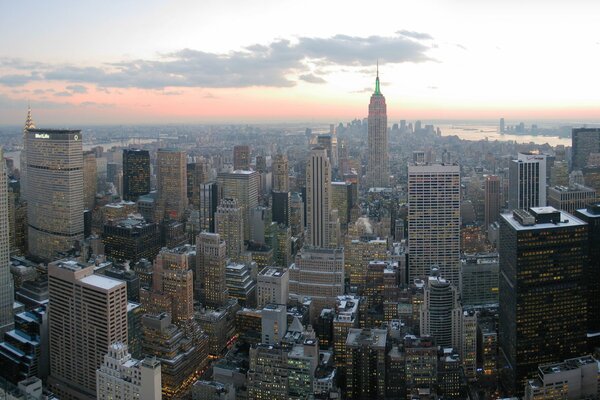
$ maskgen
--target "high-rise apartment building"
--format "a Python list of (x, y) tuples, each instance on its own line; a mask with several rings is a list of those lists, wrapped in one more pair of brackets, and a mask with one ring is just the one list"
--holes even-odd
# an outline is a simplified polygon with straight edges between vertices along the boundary
[(186, 155), (185, 151), (174, 149), (159, 149), (157, 153), (157, 186), (158, 194), (155, 221), (159, 222), (165, 219), (181, 220), (184, 216), (184, 214), (187, 204)]
[(511, 210), (516, 209), (523, 209), (527, 210), (531, 207), (542, 207), (546, 206), (546, 155), (534, 153), (519, 153), (517, 159), (510, 162), (509, 167), (509, 207)]
[(385, 98), (381, 93), (378, 73), (377, 73), (375, 90), (370, 99), (368, 118), (368, 155), (367, 182), (370, 187), (389, 187), (389, 165), (388, 142), (387, 117), (387, 112)]
[(3, 156), (3, 150), (0, 148), (0, 177), (0, 336), (12, 329), (14, 324), (13, 315), (14, 291), (14, 284), (10, 270), (9, 227), (9, 211), (8, 188), (8, 181), (6, 171), (6, 165)]
[(69, 250), (77, 242), (83, 239), (84, 223), (83, 213), (84, 209), (83, 192), (84, 188), (83, 175), (83, 156), (81, 132), (77, 130), (53, 130), (29, 129), (26, 134), (27, 144), (27, 184), (29, 188), (27, 209), (29, 250), (30, 254), (39, 258), (53, 260), (59, 252)]
[(129, 201), (136, 201), (142, 195), (149, 194), (151, 189), (150, 178), (150, 156), (148, 150), (134, 149), (123, 149), (123, 199)]
[(387, 344), (387, 330), (383, 329), (350, 329), (348, 335), (346, 343), (347, 360), (346, 377), (346, 398), (364, 400), (377, 398), (381, 399), (385, 398), (386, 390), (386, 366)]
[(206, 232), (202, 232), (196, 239), (196, 286), (195, 290), (200, 301), (204, 306), (211, 308), (217, 308), (225, 304), (228, 298), (228, 292), (226, 284), (226, 244), (221, 238), (219, 234)]
[(272, 163), (272, 180), (273, 178), (272, 190), (275, 192), (289, 192), (289, 169), (288, 160), (286, 156), (280, 153), (278, 153), (275, 157)]
[(500, 222), (500, 293), (499, 332), (500, 358), (503, 363), (507, 387), (522, 395), (526, 380), (534, 378), (539, 364), (555, 362), (583, 354), (586, 349), (586, 330), (587, 326), (586, 301), (584, 294), (584, 274), (587, 257), (588, 236), (586, 223), (573, 216), (550, 207), (540, 207), (527, 210), (516, 210), (511, 214), (502, 214)]
[(428, 277), (433, 266), (437, 266), (440, 272), (440, 276), (454, 284), (458, 284), (460, 261), (460, 167), (456, 165), (409, 165), (408, 170), (408, 261), (409, 283), (416, 278), (424, 278)]
[(244, 224), (244, 240), (250, 240), (250, 226), (249, 222), (250, 210), (258, 206), (258, 193), (260, 182), (260, 175), (257, 171), (241, 170), (237, 170), (232, 172), (219, 173), (217, 179), (218, 189), (220, 194), (219, 198), (235, 198), (242, 209)]
[(600, 153), (600, 128), (574, 128), (572, 131), (572, 149), (571, 170), (581, 170), (588, 165), (588, 160), (591, 153)]
[(94, 274), (94, 266), (86, 266), (73, 261), (61, 260), (48, 264), (49, 292), (49, 327), (50, 349), (50, 371), (49, 386), (62, 398), (94, 399), (96, 394), (96, 371), (101, 365), (109, 345), (116, 342), (127, 343), (128, 335), (127, 312), (127, 294), (125, 282)]
[(128, 351), (127, 345), (123, 343), (117, 342), (109, 346), (108, 351), (101, 366), (96, 372), (97, 382), (96, 389), (97, 387), (96, 398), (99, 400), (110, 400), (114, 399), (129, 400), (137, 400), (141, 399), (158, 400), (162, 398), (161, 389), (161, 364), (156, 358), (148, 357), (143, 360), (134, 359)]
[(487, 175), (485, 178), (485, 185), (484, 189), (485, 193), (484, 216), (485, 230), (487, 230), (490, 224), (499, 220), (501, 205), (501, 184), (500, 177), (496, 175)]
[(242, 209), (238, 204), (237, 198), (223, 198), (217, 208), (215, 215), (215, 230), (226, 243), (226, 256), (234, 261), (240, 261), (244, 250), (244, 222)]
[(328, 247), (331, 239), (330, 229), (331, 195), (331, 169), (330, 162), (325, 149), (322, 147), (316, 147), (312, 149), (307, 165), (306, 172), (306, 209), (307, 235), (308, 233), (307, 243), (312, 246), (323, 248)]
[(234, 170), (250, 170), (250, 149), (248, 145), (235, 145), (233, 151), (233, 158)]
[(23, 131), (23, 149), (20, 155), (20, 176), (21, 196), (25, 201), (27, 198), (27, 190), (28, 186), (27, 179), (27, 173), (28, 169), (27, 160), (27, 150), (28, 134), (28, 130), (36, 128), (35, 124), (32, 118), (31, 109), (29, 106), (28, 109), (27, 116)]

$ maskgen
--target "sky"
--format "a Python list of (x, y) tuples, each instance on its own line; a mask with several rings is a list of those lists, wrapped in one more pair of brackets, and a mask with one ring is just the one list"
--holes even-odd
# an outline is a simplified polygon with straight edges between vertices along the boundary
[(313, 0), (175, 0), (65, 1), (0, 0), (0, 125), (23, 123), (29, 103), (37, 124), (218, 123), (291, 122), (338, 122), (365, 117), (375, 80), (377, 60), (390, 122), (406, 119), (494, 119), (521, 120), (550, 119), (600, 121), (600, 31), (597, 27), (600, 10), (599, 1), (479, 0), (361, 1)]

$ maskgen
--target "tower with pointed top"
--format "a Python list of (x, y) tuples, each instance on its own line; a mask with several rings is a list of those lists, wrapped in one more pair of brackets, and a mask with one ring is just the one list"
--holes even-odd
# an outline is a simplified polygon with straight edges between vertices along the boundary
[(27, 142), (26, 138), (28, 130), (36, 128), (35, 124), (33, 120), (30, 106), (28, 106), (27, 116), (23, 131), (23, 148), (20, 155), (20, 188), (21, 198), (25, 200), (27, 199), (27, 151), (26, 146)]
[(387, 112), (385, 99), (380, 90), (380, 83), (377, 66), (376, 86), (370, 100), (368, 118), (368, 155), (367, 184), (371, 187), (389, 187), (389, 166), (388, 143), (387, 120)]

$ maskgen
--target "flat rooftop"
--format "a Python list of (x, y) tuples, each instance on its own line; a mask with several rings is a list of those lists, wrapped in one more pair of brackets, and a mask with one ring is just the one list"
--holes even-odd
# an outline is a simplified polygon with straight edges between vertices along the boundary
[(80, 279), (80, 282), (99, 288), (106, 290), (110, 290), (117, 287), (122, 285), (125, 286), (125, 282), (120, 280), (109, 278), (105, 276), (97, 275), (93, 274)]
[(537, 207), (531, 209), (538, 214), (544, 214), (556, 212), (560, 213), (560, 223), (536, 223), (532, 225), (523, 225), (515, 219), (512, 213), (505, 213), (500, 216), (517, 231), (535, 230), (542, 229), (554, 229), (568, 227), (577, 227), (586, 225), (586, 223), (574, 216), (563, 211), (557, 210), (552, 207)]

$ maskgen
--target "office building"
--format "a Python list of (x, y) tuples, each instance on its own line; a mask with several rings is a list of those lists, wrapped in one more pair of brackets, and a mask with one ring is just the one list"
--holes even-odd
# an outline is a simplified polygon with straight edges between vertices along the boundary
[(143, 360), (138, 360), (132, 357), (128, 350), (127, 344), (116, 342), (109, 346), (108, 351), (100, 368), (96, 372), (97, 382), (96, 389), (97, 387), (96, 398), (99, 400), (109, 400), (113, 399), (132, 400), (146, 399), (151, 400), (158, 400), (162, 398), (161, 389), (161, 364), (156, 358), (148, 357)]
[(385, 397), (387, 341), (387, 330), (381, 329), (350, 329), (348, 335), (346, 343), (347, 360), (346, 377), (346, 397), (349, 399), (359, 399), (364, 400), (377, 398), (381, 399)]
[(352, 185), (350, 182), (331, 182), (332, 209), (338, 209), (339, 221), (345, 231), (350, 221), (350, 212), (353, 206)]
[(272, 190), (275, 192), (289, 192), (289, 168), (288, 161), (286, 156), (280, 153), (278, 153), (275, 157), (272, 163), (272, 180), (273, 178)]
[(81, 132), (77, 130), (52, 130), (30, 129), (27, 133), (27, 184), (31, 189), (28, 193), (28, 205), (27, 209), (29, 253), (33, 256), (49, 260), (55, 259), (58, 253), (71, 249), (75, 244), (83, 239), (84, 224), (83, 217), (84, 206), (83, 201), (83, 156)]
[(181, 327), (186, 326), (194, 317), (193, 299), (194, 285), (192, 268), (195, 254), (193, 247), (188, 245), (172, 249), (163, 248), (157, 256), (154, 262), (152, 285), (150, 290), (140, 289), (140, 300), (145, 313), (156, 314), (167, 311), (172, 319), (173, 323)]
[(223, 198), (220, 203), (215, 213), (215, 230), (226, 243), (226, 256), (234, 261), (240, 261), (244, 252), (244, 221), (242, 209), (238, 204), (237, 198)]
[(201, 196), (201, 188), (203, 184), (209, 180), (209, 172), (207, 163), (203, 161), (197, 161), (199, 162), (187, 163), (186, 170), (187, 191), (188, 203), (195, 209), (199, 209)]
[(104, 246), (105, 255), (110, 259), (117, 261), (129, 261), (133, 264), (143, 258), (153, 261), (160, 250), (161, 244), (161, 240), (159, 226), (155, 223), (148, 223), (142, 218), (137, 218), (133, 217), (111, 221), (104, 225), (102, 239)]
[(108, 346), (117, 341), (127, 343), (128, 334), (127, 315), (127, 295), (125, 282), (93, 274), (95, 266), (85, 266), (74, 261), (60, 260), (48, 264), (49, 294), (49, 313), (50, 367), (51, 374), (48, 381), (52, 390), (62, 398), (94, 399), (96, 394), (96, 370), (101, 365)]
[(95, 205), (95, 199), (97, 191), (97, 167), (95, 153), (90, 151), (86, 151), (83, 155), (83, 165), (84, 187), (84, 208), (88, 210), (93, 210)]
[(200, 184), (199, 189), (199, 231), (201, 232), (205, 231), (215, 233), (215, 221), (214, 217), (218, 204), (218, 196), (217, 183), (213, 181)]
[(232, 172), (225, 172), (219, 173), (217, 179), (218, 189), (220, 194), (219, 198), (233, 198), (237, 200), (239, 207), (241, 206), (244, 223), (244, 240), (250, 240), (250, 227), (249, 220), (250, 210), (258, 206), (258, 194), (260, 179), (259, 173), (255, 171), (243, 170), (236, 170)]
[(249, 359), (249, 369), (247, 375), (248, 399), (253, 399), (288, 400), (288, 381), (287, 358), (287, 351), (280, 346), (276, 346), (265, 344), (259, 344), (250, 348)]
[(278, 224), (282, 224), (286, 226), (290, 226), (291, 208), (291, 197), (289, 192), (281, 192), (273, 191), (271, 194), (272, 218), (273, 222), (277, 222)]
[(445, 347), (451, 347), (458, 350), (460, 346), (462, 309), (459, 303), (459, 294), (457, 288), (448, 281), (439, 276), (430, 276), (424, 289), (424, 301), (421, 305), (420, 314), (420, 331), (421, 335), (432, 336), (438, 346)]
[(233, 149), (233, 160), (234, 170), (250, 170), (250, 149), (248, 145), (236, 145)]
[(155, 221), (159, 222), (165, 219), (181, 220), (184, 216), (187, 205), (187, 186), (186, 163), (186, 155), (185, 151), (174, 149), (159, 149), (157, 153), (157, 185), (158, 195), (156, 203), (155, 217)]
[(235, 400), (236, 391), (233, 385), (225, 384), (215, 381), (197, 380), (192, 387), (192, 400)]
[(0, 148), (0, 177), (0, 336), (13, 328), (14, 284), (10, 269), (9, 210), (8, 185), (8, 180), (6, 172), (6, 165), (3, 156), (3, 150)]
[(485, 230), (487, 231), (488, 227), (494, 222), (498, 221), (501, 209), (501, 184), (500, 177), (496, 175), (489, 175), (485, 177), (485, 186), (484, 188), (485, 192), (484, 215)]
[(455, 349), (458, 353), (460, 358), (460, 365), (462, 366), (465, 377), (472, 381), (476, 379), (477, 375), (477, 357), (478, 335), (477, 331), (478, 323), (478, 313), (473, 310), (466, 310), (462, 312), (460, 324), (460, 330), (459, 347)]
[(588, 241), (587, 224), (578, 218), (550, 207), (538, 207), (527, 210), (516, 210), (511, 214), (502, 214), (500, 222), (500, 247), (499, 340), (501, 360), (504, 366), (506, 387), (521, 395), (526, 381), (535, 378), (538, 365), (559, 361), (585, 353), (587, 320), (584, 290), (584, 278)]
[(588, 224), (588, 254), (587, 261), (584, 265), (584, 275), (583, 279), (584, 283), (587, 306), (587, 317), (588, 349), (591, 351), (600, 346), (600, 281), (598, 278), (598, 271), (600, 271), (600, 234), (600, 203), (594, 203), (583, 209), (580, 209), (575, 212), (575, 216)]
[(335, 307), (330, 308), (335, 311), (335, 316), (332, 323), (333, 336), (333, 345), (335, 361), (335, 365), (339, 368), (346, 369), (347, 363), (346, 342), (350, 329), (359, 327), (359, 308), (361, 301), (360, 296), (342, 295), (337, 297)]
[(27, 154), (28, 132), (31, 129), (35, 129), (36, 127), (32, 117), (31, 110), (29, 106), (25, 123), (23, 130), (23, 149), (20, 155), (20, 178), (21, 192), (21, 196), (25, 201), (27, 198), (27, 190), (29, 186), (28, 184), (27, 175), (28, 168), (27, 161)]
[(286, 305), (268, 304), (262, 308), (261, 315), (261, 343), (265, 344), (274, 345), (280, 344), (288, 329), (287, 324), (287, 310)]
[(509, 209), (523, 209), (527, 210), (531, 207), (542, 207), (546, 206), (546, 174), (546, 155), (535, 153), (519, 153), (517, 159), (510, 162), (509, 167)]
[(460, 263), (460, 167), (456, 165), (408, 165), (408, 268), (409, 282), (413, 282), (417, 278), (425, 279), (429, 274), (432, 266), (439, 267), (440, 276), (454, 284), (458, 284)]
[(406, 386), (407, 394), (411, 394), (413, 390), (421, 390), (425, 393), (430, 393), (435, 390), (437, 383), (438, 357), (438, 349), (433, 338), (429, 336), (415, 337), (417, 336), (407, 335), (404, 340), (405, 372)]
[(368, 263), (371, 261), (379, 261), (387, 258), (387, 240), (381, 239), (369, 239), (365, 237), (357, 239), (348, 234), (344, 250), (345, 270), (346, 276), (352, 288), (356, 288), (358, 293), (362, 293), (365, 287), (366, 281)]
[(325, 149), (322, 147), (316, 147), (312, 149), (307, 165), (306, 176), (306, 204), (307, 244), (311, 246), (322, 248), (328, 247), (331, 239), (330, 227), (331, 197), (331, 169), (330, 162)]
[(597, 197), (596, 191), (593, 189), (579, 184), (575, 184), (570, 186), (555, 186), (548, 188), (548, 206), (573, 214), (576, 210), (585, 208), (590, 204), (596, 201)]
[(344, 293), (344, 253), (342, 248), (334, 249), (313, 248), (305, 245), (296, 257), (295, 263), (290, 266), (289, 271), (289, 297), (300, 302), (305, 298), (310, 298), (315, 306), (316, 315), (318, 316), (323, 308), (332, 308), (335, 306), (337, 297)]
[(226, 284), (226, 267), (227, 263), (226, 254), (226, 244), (221, 238), (219, 234), (203, 232), (196, 239), (196, 275), (195, 289), (197, 297), (204, 306), (212, 308), (217, 308), (225, 304), (228, 298), (228, 292)]
[(581, 170), (588, 165), (588, 160), (591, 153), (600, 153), (600, 128), (574, 128), (572, 131), (572, 148), (571, 152), (572, 156), (571, 163), (571, 170)]
[(288, 302), (289, 274), (287, 268), (269, 267), (264, 267), (259, 273), (257, 277), (256, 293), (257, 295), (257, 308), (262, 308), (268, 304), (277, 304), (284, 305)]
[(292, 193), (290, 199), (290, 224), (292, 236), (299, 236), (303, 235), (306, 224), (305, 215), (305, 205), (302, 197), (300, 193)]
[(256, 290), (256, 283), (252, 276), (252, 272), (247, 264), (235, 263), (228, 263), (226, 267), (226, 285), (228, 292), (229, 298), (235, 300), (243, 307), (255, 306)]
[(387, 114), (385, 98), (381, 93), (378, 73), (377, 73), (375, 90), (370, 99), (368, 118), (368, 155), (367, 182), (370, 187), (389, 187), (389, 165), (388, 142)]
[(148, 150), (134, 149), (123, 149), (123, 200), (136, 202), (140, 196), (150, 193), (151, 188), (150, 181), (150, 156)]
[(466, 307), (472, 307), (474, 308), (498, 305), (499, 280), (499, 259), (497, 253), (481, 253), (477, 254), (463, 254), (461, 258), (460, 292), (462, 305)]

